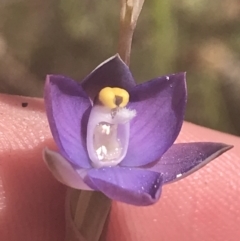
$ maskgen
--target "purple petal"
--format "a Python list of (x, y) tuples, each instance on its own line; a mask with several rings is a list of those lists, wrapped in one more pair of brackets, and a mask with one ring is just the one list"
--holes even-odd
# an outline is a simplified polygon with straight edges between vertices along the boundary
[(130, 94), (130, 101), (129, 108), (137, 111), (136, 117), (131, 121), (129, 145), (127, 155), (120, 165), (125, 166), (138, 166), (145, 165), (154, 161), (155, 161), (161, 157), (173, 143), (178, 135), (181, 128), (184, 116), (186, 101), (186, 92), (185, 73), (179, 73), (179, 74), (162, 77), (136, 86)]
[(128, 92), (133, 87), (135, 86), (135, 82), (131, 73), (127, 65), (123, 62), (119, 56), (120, 55), (115, 55), (102, 63), (95, 69), (83, 80), (82, 85), (83, 89), (87, 92), (92, 101), (96, 97), (102, 88), (107, 87), (119, 87), (127, 90)]
[(82, 176), (81, 178), (80, 171), (78, 172), (74, 169), (72, 165), (59, 154), (56, 152), (46, 149), (45, 149), (43, 153), (43, 157), (45, 162), (49, 169), (57, 180), (62, 183), (73, 188), (84, 190), (92, 190), (89, 186), (85, 184), (83, 180), (84, 176), (85, 176), (83, 172), (82, 171)]
[(52, 134), (61, 154), (69, 161), (78, 166), (83, 168), (87, 168), (91, 167), (86, 149), (86, 133), (88, 117), (90, 112), (91, 105), (88, 97), (79, 84), (72, 80), (61, 76), (49, 75), (46, 81), (44, 95), (47, 115)]
[(202, 142), (198, 142), (194, 143), (186, 143), (174, 144), (163, 156), (155, 165), (146, 169), (153, 171), (158, 172), (163, 175), (163, 183), (167, 183), (171, 182), (176, 181), (185, 177), (196, 171), (226, 151), (232, 148), (232, 146), (220, 143)]
[(150, 205), (156, 202), (159, 198), (161, 193), (162, 179), (161, 174), (154, 172), (145, 170), (130, 168), (112, 167), (108, 167), (110, 168), (92, 169), (89, 171), (85, 181), (90, 187), (93, 187), (104, 193), (107, 196), (112, 199), (130, 204), (139, 206), (143, 206)]

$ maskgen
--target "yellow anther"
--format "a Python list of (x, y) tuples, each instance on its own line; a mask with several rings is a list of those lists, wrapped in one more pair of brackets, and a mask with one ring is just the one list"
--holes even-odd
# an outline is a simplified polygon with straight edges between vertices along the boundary
[(105, 106), (110, 108), (111, 109), (112, 109), (117, 107), (115, 103), (115, 95), (112, 89), (113, 88), (108, 87), (106, 87), (102, 89), (99, 93), (98, 97), (100, 102)]
[(129, 100), (129, 94), (126, 90), (119, 88), (112, 88), (115, 94), (115, 96), (117, 96), (122, 97), (122, 101), (119, 106), (120, 107), (124, 107), (128, 104)]
[[(111, 109), (113, 109), (119, 107), (124, 107), (128, 104), (129, 100), (129, 95), (127, 91), (123, 89), (119, 88), (115, 88), (105, 87), (99, 93), (98, 98), (101, 103), (105, 106)], [(119, 101), (120, 98), (120, 103), (118, 103)]]

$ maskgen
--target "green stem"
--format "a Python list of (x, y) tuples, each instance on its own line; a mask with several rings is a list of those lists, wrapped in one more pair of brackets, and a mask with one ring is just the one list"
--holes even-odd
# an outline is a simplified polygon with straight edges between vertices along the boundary
[(145, 0), (120, 0), (121, 2), (120, 23), (120, 29), (118, 47), (118, 52), (120, 56), (127, 65), (129, 65), (130, 61), (130, 57), (132, 40), (137, 21), (141, 11), (144, 1)]
[[(67, 224), (65, 241), (99, 241), (105, 224), (111, 207), (111, 200), (103, 194), (99, 192), (91, 191), (85, 191), (77, 190), (69, 188), (67, 196), (66, 205), (66, 224)], [(121, 7), (120, 30), (118, 48), (118, 53), (125, 63), (129, 65), (132, 40), (134, 30), (136, 26), (137, 20), (141, 11), (144, 1), (145, 0), (121, 0)]]
[(69, 188), (67, 196), (66, 205), (66, 219), (67, 227), (65, 241), (99, 241), (101, 235), (105, 224), (111, 207), (111, 200), (103, 194), (99, 192), (91, 191), (82, 191)]

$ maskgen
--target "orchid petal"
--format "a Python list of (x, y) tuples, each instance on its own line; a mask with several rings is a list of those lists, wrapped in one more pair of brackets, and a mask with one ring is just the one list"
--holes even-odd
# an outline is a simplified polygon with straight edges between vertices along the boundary
[(127, 65), (123, 62), (119, 56), (120, 55), (116, 55), (108, 59), (101, 64), (95, 69), (83, 80), (82, 85), (83, 88), (87, 93), (91, 99), (93, 101), (100, 91), (102, 89), (105, 87), (119, 87), (124, 89), (128, 91), (134, 87), (136, 85), (132, 75)]
[(91, 105), (88, 97), (79, 84), (71, 79), (60, 76), (51, 75), (47, 77), (45, 88), (45, 100), (46, 110), (53, 137), (59, 149), (59, 151), (67, 160), (76, 165), (83, 168), (87, 168), (91, 167), (88, 155), (86, 149), (86, 135), (87, 123)]
[(89, 186), (84, 183), (83, 179), (86, 171), (82, 171), (81, 175), (80, 176), (80, 171), (78, 171), (65, 159), (58, 153), (50, 150), (49, 149), (45, 149), (43, 153), (43, 158), (45, 162), (49, 169), (57, 180), (62, 183), (73, 188), (84, 190), (92, 190)]
[(152, 171), (159, 172), (163, 177), (163, 183), (175, 182), (187, 176), (196, 171), (211, 161), (231, 148), (232, 146), (220, 143), (202, 142), (196, 142), (194, 143), (183, 143), (175, 144), (164, 154), (162, 158), (151, 167), (146, 169)]
[(186, 102), (186, 92), (185, 73), (178, 73), (180, 74), (171, 75), (154, 79), (151, 81), (138, 85), (130, 92), (130, 103), (128, 108), (137, 110), (137, 116), (131, 121), (130, 132), (130, 137), (128, 151), (124, 160), (122, 161), (121, 166), (142, 166), (157, 160), (162, 156), (173, 143), (178, 135), (182, 125)]
[(130, 204), (139, 206), (143, 206), (150, 205), (156, 202), (159, 198), (161, 193), (162, 179), (161, 174), (151, 171), (131, 168), (111, 167), (107, 167), (109, 168), (91, 169), (85, 179), (85, 182), (91, 187), (93, 187), (104, 193), (107, 196), (112, 199)]

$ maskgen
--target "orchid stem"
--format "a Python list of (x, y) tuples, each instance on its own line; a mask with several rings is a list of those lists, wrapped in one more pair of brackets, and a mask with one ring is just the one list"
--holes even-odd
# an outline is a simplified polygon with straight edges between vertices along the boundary
[(136, 26), (136, 24), (139, 16), (143, 6), (144, 0), (120, 0), (121, 2), (120, 23), (120, 29), (118, 47), (118, 52), (123, 61), (128, 65), (129, 65), (130, 61), (130, 57), (133, 34)]
[(66, 219), (67, 227), (65, 241), (99, 241), (100, 239), (110, 211), (111, 205), (111, 200), (103, 194), (99, 192), (93, 191), (82, 191), (69, 188), (66, 203)]
[[(105, 240), (102, 234), (107, 221), (111, 206), (111, 200), (103, 194), (99, 192), (86, 191), (82, 191), (69, 188), (66, 201), (66, 232), (65, 241), (94, 241)], [(139, 15), (143, 6), (144, 0), (121, 0), (120, 25), (120, 30), (118, 48), (118, 52), (123, 61), (129, 66), (130, 60), (131, 47), (133, 35)]]

